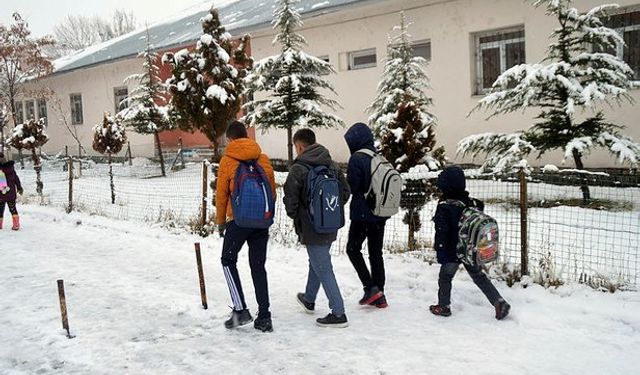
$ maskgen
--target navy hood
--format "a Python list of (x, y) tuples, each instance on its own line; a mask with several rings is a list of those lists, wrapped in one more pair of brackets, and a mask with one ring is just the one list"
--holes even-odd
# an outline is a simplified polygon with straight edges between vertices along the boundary
[(346, 142), (350, 150), (351, 154), (353, 154), (359, 150), (364, 149), (369, 149), (375, 152), (373, 134), (370, 128), (366, 124), (362, 123), (356, 123), (350, 127), (344, 136)]
[(461, 193), (465, 192), (466, 186), (466, 181), (465, 177), (464, 172), (459, 166), (447, 166), (440, 174), (437, 179), (436, 186), (444, 193)]

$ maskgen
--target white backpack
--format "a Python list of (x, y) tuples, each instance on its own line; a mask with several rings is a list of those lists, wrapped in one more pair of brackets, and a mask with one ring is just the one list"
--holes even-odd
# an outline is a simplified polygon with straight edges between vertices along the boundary
[(375, 216), (382, 217), (391, 217), (399, 211), (400, 205), (401, 193), (403, 186), (403, 182), (400, 173), (382, 156), (368, 149), (362, 149), (357, 151), (372, 157), (371, 166), (371, 184), (365, 196), (370, 208)]

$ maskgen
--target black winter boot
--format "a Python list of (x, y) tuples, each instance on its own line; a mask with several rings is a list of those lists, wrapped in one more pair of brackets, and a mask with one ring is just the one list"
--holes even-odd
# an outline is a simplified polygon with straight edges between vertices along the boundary
[(244, 309), (239, 311), (233, 310), (229, 318), (224, 324), (227, 329), (232, 329), (249, 323), (253, 321), (253, 319), (248, 309)]

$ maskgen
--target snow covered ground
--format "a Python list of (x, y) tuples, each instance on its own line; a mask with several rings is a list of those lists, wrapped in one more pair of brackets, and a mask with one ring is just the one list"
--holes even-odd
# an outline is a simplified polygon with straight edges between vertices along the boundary
[[(293, 296), (303, 288), (307, 264), (304, 252), (273, 243), (269, 250), (268, 266), (275, 333), (261, 334), (249, 326), (231, 332), (223, 328), (230, 302), (219, 263), (221, 240), (211, 238), (202, 241), (210, 309), (204, 311), (200, 306), (193, 242), (200, 239), (182, 232), (171, 233), (158, 226), (121, 221), (79, 213), (65, 214), (58, 209), (31, 205), (21, 206), (24, 229), (18, 232), (0, 231), (0, 374), (418, 374), (637, 374), (640, 366), (640, 293), (636, 292), (603, 293), (575, 284), (548, 291), (536, 285), (509, 288), (500, 283), (496, 286), (513, 307), (511, 317), (498, 323), (489, 305), (464, 272), (459, 274), (454, 282), (452, 318), (431, 317), (426, 308), (436, 297), (438, 266), (430, 266), (412, 255), (387, 255), (389, 309), (381, 310), (357, 306), (362, 291), (346, 255), (334, 256), (334, 265), (346, 303), (350, 326), (342, 330), (318, 328), (312, 320), (327, 312), (326, 299), (320, 294), (315, 318), (302, 313)], [(71, 329), (76, 338), (69, 341), (61, 330), (56, 285), (56, 278), (65, 279)], [(239, 262), (250, 310), (256, 312), (245, 250)]]

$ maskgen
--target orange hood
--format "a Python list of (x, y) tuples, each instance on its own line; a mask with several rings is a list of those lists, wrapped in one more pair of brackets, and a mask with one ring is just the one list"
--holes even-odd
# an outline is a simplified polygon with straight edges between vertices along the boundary
[(260, 146), (253, 140), (249, 138), (239, 138), (241, 139), (232, 140), (227, 146), (225, 150), (225, 155), (234, 159), (243, 161), (252, 160), (258, 160), (262, 152)]

